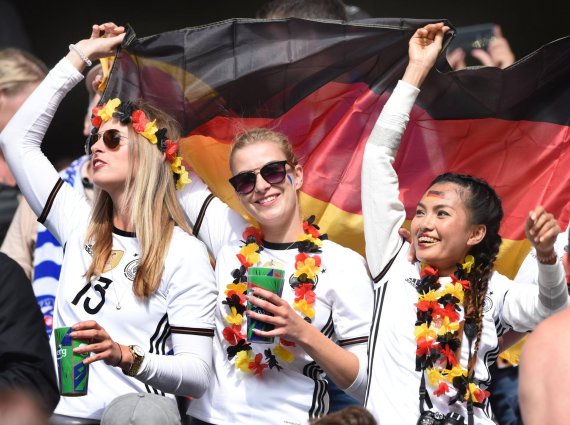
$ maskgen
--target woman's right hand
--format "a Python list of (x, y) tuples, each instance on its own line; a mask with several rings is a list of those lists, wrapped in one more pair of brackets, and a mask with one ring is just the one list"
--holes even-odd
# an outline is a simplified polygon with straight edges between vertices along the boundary
[(416, 30), (409, 42), (409, 62), (402, 80), (419, 88), (433, 66), (442, 48), (443, 36), (449, 29), (449, 27), (441, 23), (429, 24)]
[[(93, 24), (90, 38), (81, 40), (75, 44), (76, 48), (91, 60), (94, 60), (114, 55), (116, 47), (121, 43), (125, 35), (125, 27), (119, 26), (111, 22), (99, 25)], [(76, 52), (70, 51), (67, 57), (70, 61), (80, 72), (85, 68), (85, 63)]]
[(527, 239), (531, 242), (536, 251), (538, 257), (543, 258), (551, 258), (553, 264), (556, 260), (556, 254), (554, 248), (555, 243), (558, 236), (561, 231), (557, 221), (554, 216), (546, 211), (543, 206), (537, 206), (534, 210), (530, 211), (525, 224), (525, 231)]

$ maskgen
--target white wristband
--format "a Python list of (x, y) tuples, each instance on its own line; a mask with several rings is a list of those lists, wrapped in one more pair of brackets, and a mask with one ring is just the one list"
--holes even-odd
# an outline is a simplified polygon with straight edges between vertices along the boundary
[(70, 44), (69, 46), (69, 50), (75, 52), (85, 63), (88, 67), (92, 66), (92, 62), (78, 47), (73, 44)]

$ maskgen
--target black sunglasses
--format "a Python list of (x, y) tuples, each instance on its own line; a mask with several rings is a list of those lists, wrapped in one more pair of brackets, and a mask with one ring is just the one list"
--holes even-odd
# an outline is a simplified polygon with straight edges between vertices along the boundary
[(238, 194), (243, 195), (251, 193), (255, 187), (257, 178), (257, 174), (260, 174), (266, 182), (272, 185), (278, 184), (284, 181), (287, 173), (285, 168), (289, 161), (284, 160), (280, 161), (276, 161), (270, 162), (261, 167), (258, 172), (252, 171), (248, 171), (237, 174), (228, 180)]
[(111, 150), (116, 150), (120, 143), (121, 138), (128, 138), (122, 135), (119, 130), (115, 129), (108, 129), (103, 134), (99, 133), (93, 132), (88, 136), (85, 145), (85, 151), (86, 155), (90, 155), (92, 146), (102, 137), (104, 143), (107, 148)]

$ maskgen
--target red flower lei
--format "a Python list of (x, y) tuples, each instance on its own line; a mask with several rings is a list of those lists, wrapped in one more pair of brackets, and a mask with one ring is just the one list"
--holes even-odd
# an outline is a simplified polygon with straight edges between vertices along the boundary
[[(280, 361), (290, 363), (294, 360), (294, 354), (285, 347), (295, 347), (294, 342), (280, 338), (277, 344), (270, 348), (265, 349), (263, 353), (254, 353), (251, 345), (247, 340), (246, 334), (242, 331), (243, 315), (246, 309), (247, 277), (247, 269), (260, 261), (260, 253), (263, 249), (262, 241), (263, 237), (261, 230), (255, 227), (251, 226), (246, 228), (242, 235), (244, 243), (236, 256), (240, 263), (241, 267), (232, 271), (233, 282), (227, 285), (225, 292), (226, 298), (222, 303), (226, 305), (227, 314), (224, 319), (227, 324), (223, 331), (224, 340), (228, 343), (227, 351), (228, 359), (232, 360), (235, 356), (234, 366), (246, 373), (262, 376), (267, 368), (281, 370)], [(312, 216), (303, 223), (304, 234), (299, 237), (296, 243), (299, 253), (295, 258), (295, 272), (290, 280), (290, 285), (294, 288), (295, 296), (293, 308), (303, 316), (304, 320), (311, 323), (315, 314), (314, 305), (316, 298), (314, 291), (321, 268), (320, 248), (323, 240), (327, 238), (327, 234), (320, 234), (318, 226), (313, 223), (316, 217)]]
[(439, 281), (438, 271), (430, 266), (423, 266), (420, 274), (421, 281), (417, 289), (418, 293), (418, 301), (416, 305), (417, 319), (414, 332), (417, 344), (416, 355), (416, 371), (425, 369), (426, 377), (430, 387), (434, 388), (433, 394), (438, 397), (449, 392), (450, 384), (456, 389), (456, 395), (451, 399), (450, 404), (456, 401), (481, 403), (490, 395), (489, 391), (482, 390), (474, 383), (469, 381), (467, 369), (463, 368), (456, 357), (454, 352), (461, 346), (459, 321), (463, 303), (464, 292), (469, 286), (470, 282), (464, 278), (471, 268), (474, 261), (472, 256), (466, 256), (466, 262), (459, 267), (455, 275), (450, 275), (452, 281), (443, 287)]

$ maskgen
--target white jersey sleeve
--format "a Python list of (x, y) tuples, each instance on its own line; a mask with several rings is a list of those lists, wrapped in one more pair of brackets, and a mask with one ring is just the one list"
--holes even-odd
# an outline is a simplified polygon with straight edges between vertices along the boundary
[(344, 389), (346, 393), (363, 402), (367, 384), (367, 363), (368, 335), (370, 331), (370, 325), (373, 312), (373, 304), (374, 296), (371, 279), (364, 258), (358, 254), (346, 248), (343, 248), (343, 258), (338, 260), (338, 264), (331, 265), (326, 272), (333, 272), (336, 280), (341, 285), (336, 285), (333, 293), (335, 298), (332, 302), (332, 315), (336, 337), (339, 345), (356, 356), (359, 361), (359, 371), (354, 381), (348, 388)]
[(569, 302), (563, 270), (559, 262), (553, 265), (538, 264), (538, 285), (513, 281), (495, 271), (490, 279), (488, 293), (495, 306), (495, 322), (500, 333), (505, 330), (512, 329), (518, 332), (526, 332), (534, 329), (544, 319), (559, 311), (566, 309)]
[(217, 297), (217, 287), (206, 248), (203, 243), (177, 229), (178, 237), (174, 237), (169, 250), (163, 281), (168, 283), (165, 292), (167, 304), (167, 312), (172, 338), (174, 356), (168, 356), (148, 353), (136, 378), (141, 381), (165, 392), (196, 397), (200, 397), (208, 387), (212, 368), (212, 354), (214, 330), (214, 314)]
[[(19, 187), (40, 222), (50, 230), (63, 246), (66, 242), (68, 234), (80, 223), (84, 223), (90, 211), (90, 207), (85, 198), (63, 182), (56, 170), (41, 150), (41, 143), (56, 111), (61, 101), (68, 91), (84, 78), (65, 57), (49, 73), (44, 80), (28, 98), (10, 121), (0, 136), (0, 145), (7, 161), (16, 178)], [(62, 206), (57, 208), (58, 214), (48, 215), (55, 204)]]
[(366, 145), (363, 159), (362, 178), (362, 203), (364, 227), (366, 246), (366, 258), (374, 281), (378, 280), (379, 276), (401, 247), (402, 241), (398, 234), (398, 230), (402, 225), (405, 219), (405, 212), (403, 203), (399, 200), (399, 187), (398, 178), (393, 166), (401, 139), (409, 119), (409, 115), (419, 91), (415, 86), (400, 81), (384, 107), (380, 116), (374, 127)]
[(182, 191), (177, 191), (178, 198), (183, 210), (195, 236), (205, 243), (210, 253), (215, 260), (221, 248), (230, 241), (242, 239), (241, 232), (247, 227), (247, 223), (245, 219), (214, 195), (196, 173), (190, 172), (191, 183), (185, 186)]
[[(533, 247), (525, 258), (518, 271), (514, 279), (516, 282), (538, 284), (538, 262), (536, 258), (536, 251)], [(566, 231), (559, 234), (556, 240), (554, 248), (560, 261), (562, 261), (568, 242), (568, 233), (570, 230), (570, 222), (566, 230)]]

